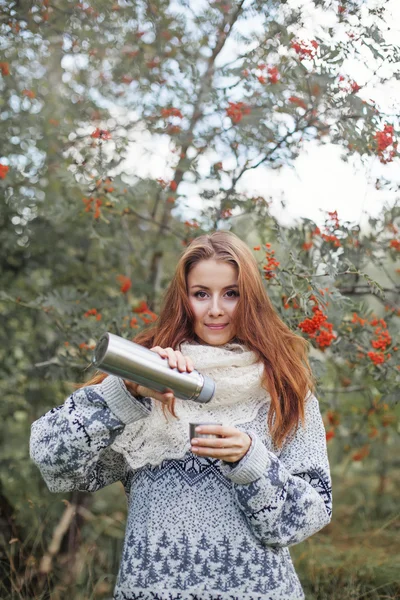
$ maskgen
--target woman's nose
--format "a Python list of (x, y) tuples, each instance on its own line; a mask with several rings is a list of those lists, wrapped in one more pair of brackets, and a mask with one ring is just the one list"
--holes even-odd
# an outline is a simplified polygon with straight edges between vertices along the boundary
[(216, 316), (220, 315), (224, 312), (219, 299), (215, 298), (211, 300), (211, 305), (209, 309), (209, 315), (212, 316)]

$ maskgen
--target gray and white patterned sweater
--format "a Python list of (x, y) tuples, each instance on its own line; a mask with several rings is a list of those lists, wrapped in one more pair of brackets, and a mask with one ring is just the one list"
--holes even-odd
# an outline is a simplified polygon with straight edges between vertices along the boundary
[(306, 428), (299, 426), (294, 438), (277, 453), (272, 452), (271, 440), (266, 428), (267, 402), (252, 422), (239, 427), (252, 438), (251, 447), (243, 459), (234, 464), (197, 456), (189, 452), (180, 460), (165, 460), (158, 466), (147, 466), (132, 472), (121, 454), (115, 452), (110, 446), (127, 424), (145, 418), (151, 413), (153, 399), (138, 400), (132, 397), (121, 379), (109, 375), (102, 383), (77, 390), (62, 405), (51, 410), (32, 424), (30, 453), (52, 493), (79, 490), (92, 492), (119, 480), (125, 486), (128, 502), (128, 513), (123, 551), (113, 600), (304, 600), (304, 593), (287, 548), (306, 539), (330, 522), (332, 509), (331, 482), (324, 427), (317, 399), (312, 395), (306, 404)]

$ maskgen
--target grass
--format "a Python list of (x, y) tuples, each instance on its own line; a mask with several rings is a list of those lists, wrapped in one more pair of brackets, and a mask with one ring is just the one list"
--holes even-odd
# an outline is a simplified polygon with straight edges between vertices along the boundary
[(374, 493), (379, 484), (378, 477), (364, 472), (343, 478), (334, 479), (333, 492), (335, 498), (332, 522), (320, 532), (297, 546), (291, 547), (291, 554), (308, 600), (367, 600), (400, 599), (400, 478), (398, 473), (394, 473), (388, 484), (385, 494), (379, 498)]

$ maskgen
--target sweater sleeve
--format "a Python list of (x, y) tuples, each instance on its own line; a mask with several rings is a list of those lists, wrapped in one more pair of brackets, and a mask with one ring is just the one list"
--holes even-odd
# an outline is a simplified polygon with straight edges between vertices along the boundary
[(110, 447), (114, 440), (123, 430), (126, 424), (145, 418), (151, 413), (152, 398), (134, 398), (128, 391), (121, 378), (109, 375), (102, 383), (81, 388), (68, 397), (64, 404), (51, 410), (31, 425), (30, 452), (31, 458), (39, 468), (48, 488), (53, 492), (62, 492), (76, 490), (92, 492), (117, 481), (124, 481), (126, 474), (126, 464), (123, 456)]
[(317, 532), (330, 522), (332, 513), (332, 496), (330, 472), (327, 451), (325, 430), (317, 399), (310, 394), (305, 406), (305, 428), (300, 423), (295, 435), (283, 448), (279, 458), (273, 452), (269, 451), (254, 432), (247, 431), (252, 440), (250, 448), (244, 458), (232, 467), (227, 463), (222, 463), (221, 470), (233, 483), (233, 492), (240, 508), (243, 512), (250, 528), (262, 544), (278, 547), (295, 545)]

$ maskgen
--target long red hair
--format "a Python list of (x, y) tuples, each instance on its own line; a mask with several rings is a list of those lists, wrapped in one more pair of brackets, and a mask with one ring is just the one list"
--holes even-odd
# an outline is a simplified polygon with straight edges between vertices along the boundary
[[(225, 231), (218, 231), (208, 235), (202, 235), (194, 239), (181, 255), (173, 278), (166, 291), (158, 319), (152, 327), (141, 332), (133, 340), (148, 348), (158, 346), (179, 349), (181, 343), (194, 341), (196, 336), (193, 329), (194, 316), (189, 303), (187, 284), (188, 273), (199, 261), (213, 259), (230, 263), (237, 269), (239, 292), (239, 299), (233, 318), (233, 323), (236, 333), (235, 339), (255, 352), (264, 365), (262, 384), (266, 391), (270, 393), (271, 401), (267, 422), (273, 443), (280, 448), (285, 439), (296, 432), (300, 419), (304, 426), (304, 410), (305, 400), (309, 392), (314, 390), (314, 380), (308, 360), (308, 342), (300, 336), (291, 331), (276, 312), (264, 288), (257, 263), (248, 246), (233, 233)], [(85, 386), (100, 383), (108, 375), (98, 372)], [(175, 416), (173, 401), (168, 408)]]

